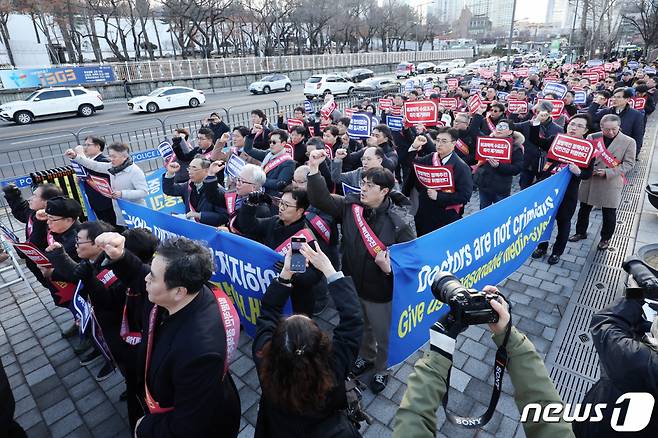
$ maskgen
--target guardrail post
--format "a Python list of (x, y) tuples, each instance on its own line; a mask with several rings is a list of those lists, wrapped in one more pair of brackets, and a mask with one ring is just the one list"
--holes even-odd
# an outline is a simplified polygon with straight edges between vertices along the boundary
[(130, 74), (127, 61), (124, 62), (126, 71), (126, 76), (124, 78), (128, 80), (130, 82), (132, 80)]
[(192, 60), (188, 59), (188, 63), (190, 78), (194, 77), (193, 76), (191, 61)]
[(230, 119), (230, 111), (232, 107), (227, 108), (229, 109), (224, 108), (220, 108), (225, 112), (226, 115), (226, 119), (228, 123), (226, 123), (230, 126), (233, 125), (233, 124)]
[(166, 116), (164, 119), (156, 118), (161, 124), (162, 130), (163, 132), (163, 136), (166, 136), (167, 133), (166, 132), (165, 122), (167, 118)]
[(273, 100), (273, 101), (275, 104), (277, 115), (279, 112), (279, 102), (277, 100)]

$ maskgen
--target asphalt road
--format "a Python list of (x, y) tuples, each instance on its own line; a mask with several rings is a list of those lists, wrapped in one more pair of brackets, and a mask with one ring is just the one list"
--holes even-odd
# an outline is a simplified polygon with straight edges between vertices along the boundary
[(213, 94), (206, 93), (207, 99), (205, 104), (195, 109), (184, 108), (162, 111), (154, 114), (134, 113), (128, 109), (126, 101), (106, 101), (104, 109), (87, 118), (68, 116), (45, 120), (38, 120), (31, 124), (22, 126), (3, 121), (0, 125), (0, 152), (53, 144), (70, 141), (72, 133), (82, 130), (82, 134), (92, 134), (101, 136), (161, 126), (157, 119), (164, 120), (167, 125), (185, 122), (196, 119), (200, 120), (214, 111), (233, 108), (232, 112), (242, 112), (257, 108), (275, 108), (274, 99), (282, 105), (302, 103), (304, 99), (301, 86), (295, 86), (291, 92), (272, 93), (268, 95), (253, 95), (246, 91), (220, 92)]

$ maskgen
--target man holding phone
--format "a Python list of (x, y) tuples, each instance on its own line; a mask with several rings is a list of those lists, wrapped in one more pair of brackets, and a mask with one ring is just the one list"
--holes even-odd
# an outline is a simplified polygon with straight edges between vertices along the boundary
[(312, 316), (315, 302), (315, 295), (312, 290), (322, 279), (322, 274), (312, 266), (307, 268), (304, 257), (298, 252), (302, 245), (316, 240), (324, 253), (328, 251), (322, 239), (316, 239), (314, 232), (307, 225), (305, 218), (305, 213), (310, 204), (305, 190), (291, 189), (285, 189), (279, 203), (278, 214), (267, 218), (260, 218), (256, 215), (258, 207), (268, 195), (261, 192), (250, 193), (245, 202), (238, 212), (238, 219), (243, 233), (248, 237), (265, 245), (283, 255), (292, 250), (293, 264), (293, 276), (291, 280), (292, 287), (291, 298), (293, 312)]

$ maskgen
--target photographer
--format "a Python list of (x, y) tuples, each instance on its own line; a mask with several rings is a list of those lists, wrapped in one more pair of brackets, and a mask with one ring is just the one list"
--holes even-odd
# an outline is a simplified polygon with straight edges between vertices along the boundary
[[(416, 437), (434, 437), (436, 433), (436, 411), (447, 392), (448, 382), (457, 335), (466, 328), (460, 321), (450, 322), (447, 318), (434, 324), (430, 330), (430, 350), (414, 365), (414, 372), (410, 374), (407, 381), (408, 387), (396, 416), (393, 437), (397, 438)], [(539, 403), (543, 406), (562, 402), (550, 378), (541, 358), (528, 338), (511, 325), (509, 307), (501, 297), (489, 301), (491, 307), (498, 315), (498, 322), (489, 325), (495, 343), (499, 348), (504, 342), (508, 328), (509, 332), (506, 346), (507, 352), (507, 367), (515, 392), (514, 397), (520, 410), (529, 403)], [(573, 437), (570, 425), (563, 422), (553, 423), (528, 423), (523, 424), (526, 435), (530, 437)], [(483, 291), (497, 295), (498, 289), (493, 286), (486, 286)]]
[[(590, 326), (594, 345), (599, 356), (601, 371), (601, 377), (586, 394), (583, 403), (606, 403), (606, 407), (603, 411), (603, 421), (576, 423), (573, 427), (577, 437), (591, 437), (604, 438), (622, 435), (610, 428), (613, 407), (621, 405), (617, 403), (619, 397), (628, 392), (640, 392), (653, 394), (654, 399), (658, 398), (658, 349), (655, 344), (651, 345), (642, 341), (642, 335), (649, 330), (642, 325), (647, 324), (643, 317), (644, 298), (620, 298), (609, 307), (593, 315)], [(642, 437), (654, 437), (658, 435), (658, 409), (654, 407), (650, 424), (637, 433), (624, 433), (623, 435), (635, 438)], [(651, 325), (651, 334), (654, 340), (658, 337), (658, 316)], [(619, 418), (618, 422), (625, 422)], [(629, 424), (632, 420), (626, 420)], [(630, 410), (627, 415), (631, 415)]]
[(339, 325), (333, 330), (333, 339), (319, 328), (315, 322), (303, 315), (293, 315), (287, 318), (282, 318), (283, 307), (290, 295), (292, 274), (290, 270), (291, 252), (286, 255), (283, 271), (270, 283), (262, 300), (261, 314), (257, 322), (257, 331), (252, 347), (252, 356), (256, 364), (262, 390), (255, 433), (256, 437), (291, 437), (298, 436), (321, 437), (356, 437), (360, 435), (346, 414), (347, 403), (345, 382), (358, 351), (363, 331), (363, 319), (354, 284), (350, 277), (344, 277), (342, 272), (336, 272), (330, 261), (320, 249), (304, 244), (300, 250), (310, 264), (322, 272), (327, 279), (329, 291), (333, 298), (340, 318)]

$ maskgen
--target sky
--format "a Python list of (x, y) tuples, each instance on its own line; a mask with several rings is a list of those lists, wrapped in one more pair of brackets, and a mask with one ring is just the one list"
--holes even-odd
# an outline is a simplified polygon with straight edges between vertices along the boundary
[(516, 14), (515, 20), (521, 20), (534, 22), (543, 21), (544, 17), (545, 17), (548, 0), (517, 0), (517, 6), (515, 16)]

